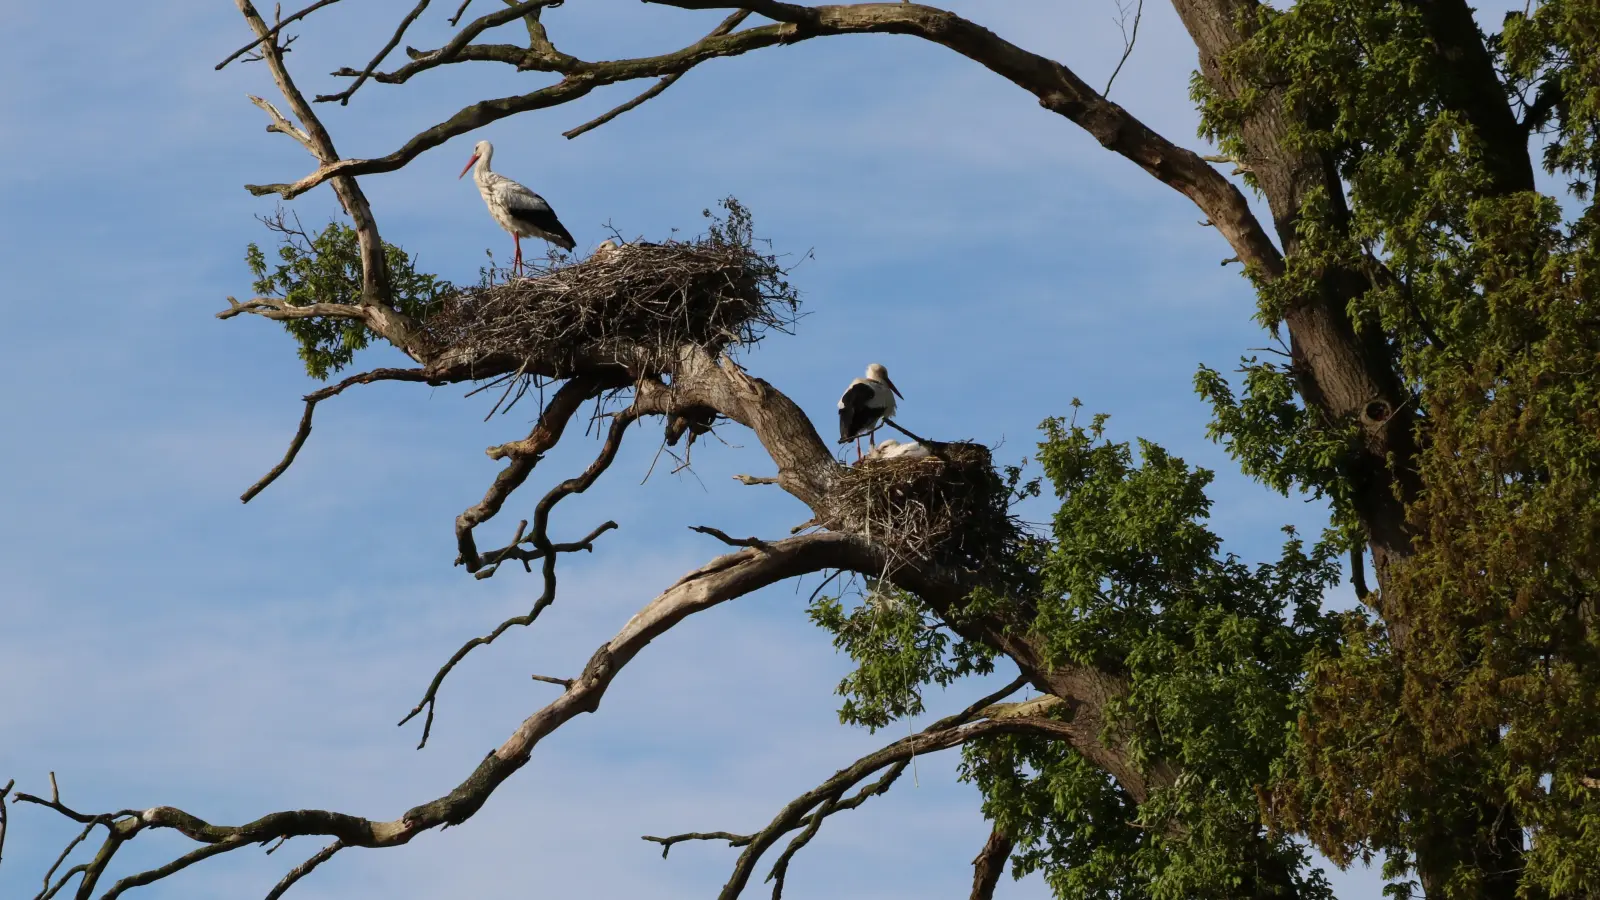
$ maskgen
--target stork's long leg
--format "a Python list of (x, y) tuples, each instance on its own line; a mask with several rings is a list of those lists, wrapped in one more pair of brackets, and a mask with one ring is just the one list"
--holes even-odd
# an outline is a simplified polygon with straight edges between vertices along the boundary
[(514, 233), (515, 252), (513, 264), (513, 270), (514, 274), (520, 274), (522, 269), (522, 252), (520, 246), (520, 235)]
[(860, 440), (860, 436), (858, 435), (855, 440), (856, 447), (858, 456), (858, 462), (862, 461), (862, 454)]

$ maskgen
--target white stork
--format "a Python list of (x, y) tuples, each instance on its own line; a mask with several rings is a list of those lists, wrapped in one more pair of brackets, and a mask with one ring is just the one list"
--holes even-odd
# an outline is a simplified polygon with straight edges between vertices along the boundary
[(881, 442), (866, 455), (866, 460), (904, 458), (908, 459), (923, 458), (931, 456), (931, 451), (920, 442), (902, 443), (894, 439), (887, 439)]
[(520, 244), (521, 237), (536, 237), (569, 251), (575, 248), (575, 241), (544, 198), (522, 185), (490, 170), (493, 148), (489, 141), (480, 141), (475, 145), (473, 155), (458, 177), (464, 177), (468, 170), (473, 171), (475, 182), (494, 220), (514, 237), (516, 247), (512, 271), (521, 271), (522, 255)]
[(856, 440), (859, 461), (861, 455), (859, 438), (864, 435), (874, 435), (878, 425), (896, 412), (895, 397), (903, 397), (890, 379), (884, 365), (873, 363), (866, 368), (866, 377), (854, 379), (839, 400), (840, 445)]

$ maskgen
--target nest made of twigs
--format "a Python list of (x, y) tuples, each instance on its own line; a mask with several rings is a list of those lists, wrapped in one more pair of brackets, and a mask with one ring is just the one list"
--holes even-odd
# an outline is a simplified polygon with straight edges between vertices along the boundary
[(466, 290), (443, 299), (431, 311), (424, 326), (438, 354), (457, 360), (511, 360), (528, 372), (561, 377), (598, 365), (619, 364), (638, 374), (667, 371), (685, 346), (696, 346), (713, 353), (757, 342), (768, 330), (790, 331), (799, 303), (775, 257), (756, 252), (746, 223), (733, 222), (694, 240), (623, 244), (574, 263), (554, 263), (536, 268), (528, 276)]
[(887, 548), (902, 562), (929, 560), (979, 573), (1014, 552), (1021, 532), (1009, 512), (1009, 492), (1001, 476), (994, 470), (990, 449), (976, 443), (927, 443), (933, 455), (913, 458), (899, 457), (867, 459), (839, 474), (830, 497), (835, 527), (846, 527)]

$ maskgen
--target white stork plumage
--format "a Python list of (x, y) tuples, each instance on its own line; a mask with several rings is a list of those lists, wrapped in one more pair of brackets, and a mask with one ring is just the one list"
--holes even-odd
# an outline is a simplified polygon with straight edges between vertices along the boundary
[(904, 398), (890, 380), (884, 365), (873, 363), (866, 368), (866, 377), (854, 379), (839, 400), (840, 445), (856, 440), (859, 460), (861, 456), (859, 437), (874, 434), (878, 425), (896, 412), (896, 397)]
[(908, 459), (923, 458), (931, 456), (931, 451), (920, 442), (902, 443), (894, 439), (886, 439), (868, 452), (865, 459), (869, 460), (882, 459)]
[(494, 220), (514, 236), (515, 248), (513, 271), (520, 271), (522, 267), (521, 237), (536, 237), (569, 251), (576, 246), (575, 240), (558, 219), (548, 202), (538, 194), (522, 185), (491, 170), (493, 147), (489, 141), (480, 141), (475, 145), (473, 155), (458, 177), (464, 177), (469, 170), (473, 172), (475, 182)]

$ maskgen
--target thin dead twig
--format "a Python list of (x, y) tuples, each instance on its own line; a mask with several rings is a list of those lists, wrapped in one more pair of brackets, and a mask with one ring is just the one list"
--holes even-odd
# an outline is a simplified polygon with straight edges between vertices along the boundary
[(709, 526), (689, 526), (690, 530), (714, 537), (728, 545), (741, 547), (764, 548), (768, 547), (770, 543), (754, 537), (744, 538), (735, 538), (716, 528)]
[(343, 105), (348, 105), (349, 99), (372, 75), (375, 70), (400, 42), (411, 25), (427, 7), (432, 0), (420, 0), (402, 20), (389, 40), (369, 62), (347, 89), (332, 95), (319, 95), (315, 97), (316, 102), (326, 102), (337, 100)]
[(1124, 45), (1124, 50), (1117, 65), (1109, 78), (1105, 89), (1101, 92), (1103, 97), (1108, 97), (1113, 83), (1133, 51), (1135, 45), (1142, 16), (1143, 0), (1137, 0), (1131, 30), (1127, 26), (1127, 11), (1121, 0), (1117, 0), (1119, 11), (1119, 16), (1117, 23), (1122, 34)]
[[(638, 416), (630, 409), (618, 414), (613, 420), (605, 442), (598, 456), (581, 475), (566, 480), (552, 488), (536, 506), (531, 540), (542, 562), (543, 590), (528, 613), (505, 620), (488, 634), (472, 638), (460, 647), (436, 673), (418, 704), (398, 723), (401, 727), (426, 709), (426, 716), (418, 749), (424, 747), (429, 736), (437, 704), (437, 693), (444, 680), (457, 664), (476, 647), (490, 644), (512, 627), (531, 625), (545, 608), (555, 601), (557, 584), (555, 570), (557, 549), (547, 538), (549, 516), (554, 506), (567, 496), (583, 492), (608, 468), (618, 452), (625, 428)], [(602, 533), (608, 529), (603, 526), (595, 532)]]
[(424, 382), (429, 379), (425, 369), (401, 369), (383, 368), (373, 370), (347, 378), (335, 385), (320, 389), (304, 397), (305, 408), (295, 434), (283, 458), (265, 475), (240, 496), (241, 503), (247, 503), (273, 482), (289, 468), (311, 433), (313, 416), (317, 403), (340, 393), (348, 387), (380, 381), (395, 381)]
[(346, 846), (342, 840), (336, 840), (297, 866), (283, 877), (266, 896), (264, 900), (279, 900), (286, 891), (302, 878)]
[[(570, 140), (607, 123), (659, 95), (685, 74), (687, 70), (665, 75), (654, 85), (634, 98), (587, 122), (563, 133), (564, 137)], [(741, 9), (729, 16), (701, 40), (728, 35), (748, 18), (750, 11)]]
[(236, 59), (255, 48), (262, 43), (275, 37), (282, 28), (298, 20), (323, 7), (339, 2), (339, 0), (318, 0), (286, 18), (281, 19), (270, 29), (266, 33), (259, 36), (253, 41), (235, 51), (222, 61), (215, 65), (214, 70), (220, 70)]

